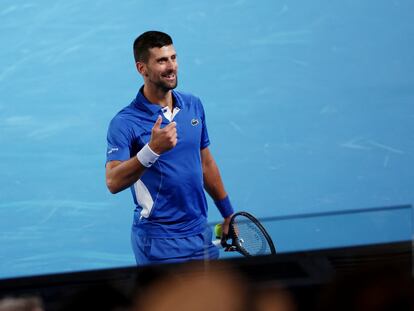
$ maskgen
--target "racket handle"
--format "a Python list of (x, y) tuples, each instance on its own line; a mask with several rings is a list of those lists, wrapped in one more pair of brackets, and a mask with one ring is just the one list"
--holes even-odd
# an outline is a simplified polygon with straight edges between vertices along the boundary
[(222, 243), (221, 245), (221, 240), (219, 239), (214, 240), (212, 241), (213, 245), (214, 245), (219, 248), (223, 248)]
[(221, 239), (217, 239), (212, 241), (212, 244), (216, 246), (217, 248), (224, 249), (224, 251), (228, 252), (232, 252), (237, 251), (236, 247), (231, 245), (223, 246)]

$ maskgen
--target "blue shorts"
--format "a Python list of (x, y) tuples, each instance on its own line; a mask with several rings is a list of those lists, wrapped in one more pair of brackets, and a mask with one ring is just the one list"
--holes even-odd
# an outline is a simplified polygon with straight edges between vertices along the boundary
[(219, 251), (217, 247), (212, 244), (212, 229), (207, 225), (204, 232), (194, 236), (179, 238), (150, 238), (144, 232), (133, 225), (131, 235), (131, 241), (137, 264), (140, 265), (145, 265), (153, 263), (167, 263), (182, 262), (191, 260), (218, 259), (219, 255)]

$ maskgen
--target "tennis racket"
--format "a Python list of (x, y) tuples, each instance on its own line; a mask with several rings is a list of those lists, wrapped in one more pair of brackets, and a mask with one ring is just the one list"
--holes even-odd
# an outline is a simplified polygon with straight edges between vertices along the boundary
[(229, 226), (229, 231), (227, 235), (222, 234), (220, 230), (215, 230), (217, 239), (212, 243), (219, 247), (223, 247), (227, 251), (236, 251), (245, 256), (248, 257), (260, 255), (272, 255), (276, 254), (276, 250), (273, 241), (261, 223), (252, 215), (246, 212), (237, 212), (231, 218)]

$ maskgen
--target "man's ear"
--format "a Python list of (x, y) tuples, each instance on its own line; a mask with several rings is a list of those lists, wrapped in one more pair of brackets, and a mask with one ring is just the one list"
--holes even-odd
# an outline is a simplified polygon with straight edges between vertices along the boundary
[(146, 76), (147, 74), (146, 67), (145, 63), (140, 62), (136, 62), (136, 67), (138, 71), (141, 75)]

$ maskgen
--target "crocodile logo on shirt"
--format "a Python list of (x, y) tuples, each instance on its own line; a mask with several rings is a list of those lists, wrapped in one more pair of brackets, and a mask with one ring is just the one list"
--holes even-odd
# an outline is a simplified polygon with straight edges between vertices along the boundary
[(191, 122), (192, 127), (193, 126), (197, 126), (199, 124), (199, 120), (197, 119), (192, 119)]

